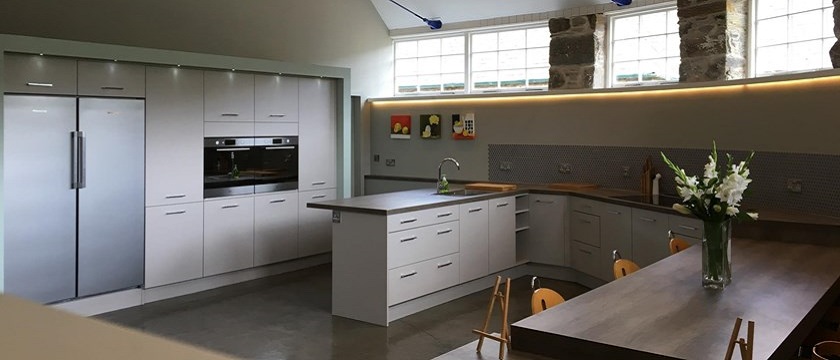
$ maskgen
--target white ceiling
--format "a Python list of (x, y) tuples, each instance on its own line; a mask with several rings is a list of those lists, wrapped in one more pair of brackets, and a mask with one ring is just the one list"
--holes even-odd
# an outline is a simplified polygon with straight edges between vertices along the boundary
[[(447, 23), (453, 23), (518, 15), (540, 13), (584, 6), (598, 5), (610, 2), (606, 0), (394, 0), (422, 16), (428, 18), (440, 18), (444, 24), (444, 30)], [(425, 26), (421, 20), (387, 0), (371, 0), (387, 27), (391, 30)]]

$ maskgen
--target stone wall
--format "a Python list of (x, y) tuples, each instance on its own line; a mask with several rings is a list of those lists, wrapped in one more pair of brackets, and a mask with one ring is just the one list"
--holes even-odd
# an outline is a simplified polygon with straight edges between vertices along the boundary
[(690, 82), (741, 79), (747, 75), (748, 17), (748, 0), (678, 0), (679, 31), (681, 40), (680, 52), (681, 56), (680, 75), (680, 82)]
[(562, 17), (549, 19), (549, 27), (551, 34), (550, 50), (549, 89), (574, 89), (600, 87), (604, 87), (604, 67), (605, 59), (604, 54), (605, 16), (601, 14), (592, 14), (567, 18)]
[(834, 11), (833, 15), (834, 19), (834, 33), (838, 40), (830, 50), (829, 53), (832, 64), (834, 68), (840, 68), (840, 0), (834, 0), (833, 3), (834, 7)]

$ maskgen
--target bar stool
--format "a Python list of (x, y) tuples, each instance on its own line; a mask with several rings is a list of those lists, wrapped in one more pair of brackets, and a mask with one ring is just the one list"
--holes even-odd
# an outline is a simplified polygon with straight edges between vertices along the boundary
[(668, 236), (670, 240), (669, 242), (669, 246), (671, 254), (675, 254), (691, 246), (692, 245), (685, 240), (677, 237), (669, 230), (668, 232)]
[(532, 278), (531, 286), (534, 290), (531, 301), (532, 315), (536, 314), (549, 308), (564, 302), (566, 301), (560, 294), (553, 290), (546, 288), (540, 288), (538, 279), (536, 276)]
[(638, 265), (631, 261), (626, 259), (622, 259), (618, 251), (619, 250), (613, 250), (613, 257), (614, 263), (613, 267), (615, 279), (618, 279), (628, 275), (640, 269)]

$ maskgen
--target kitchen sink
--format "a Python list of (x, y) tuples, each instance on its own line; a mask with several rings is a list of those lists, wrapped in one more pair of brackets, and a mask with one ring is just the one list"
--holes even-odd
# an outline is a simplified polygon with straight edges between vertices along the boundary
[(461, 190), (456, 190), (444, 193), (434, 193), (434, 195), (449, 196), (460, 197), (478, 195), (490, 193), (490, 191), (475, 190), (463, 189), (459, 189)]

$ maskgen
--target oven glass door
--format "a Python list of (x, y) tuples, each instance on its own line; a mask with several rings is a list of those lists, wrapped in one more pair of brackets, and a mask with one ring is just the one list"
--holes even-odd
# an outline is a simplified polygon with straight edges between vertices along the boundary
[(225, 196), (253, 194), (256, 175), (254, 167), (254, 148), (251, 141), (248, 142), (223, 146), (205, 146), (204, 153), (204, 198)]
[(257, 146), (254, 149), (254, 159), (255, 169), (254, 174), (255, 192), (260, 193), (285, 190), (293, 190), (298, 188), (298, 151), (297, 138), (291, 137), (284, 138), (262, 139), (256, 139)]

